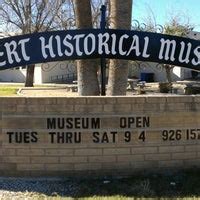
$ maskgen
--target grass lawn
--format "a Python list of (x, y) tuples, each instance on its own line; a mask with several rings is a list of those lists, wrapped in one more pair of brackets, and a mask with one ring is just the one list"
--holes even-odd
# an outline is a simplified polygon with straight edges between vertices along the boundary
[(0, 96), (16, 96), (17, 94), (17, 90), (18, 92), (19, 88), (23, 87), (24, 84), (8, 84), (4, 83), (6, 84), (0, 84)]
[(0, 96), (15, 96), (16, 95), (19, 88), (17, 87), (0, 87)]
[[(17, 91), (21, 88), (25, 86), (24, 85), (23, 83), (21, 84), (8, 84), (4, 83), (6, 84), (0, 84), (0, 96), (15, 96), (17, 95)], [(51, 85), (47, 85), (43, 84), (45, 85), (36, 85), (33, 87), (52, 87)]]

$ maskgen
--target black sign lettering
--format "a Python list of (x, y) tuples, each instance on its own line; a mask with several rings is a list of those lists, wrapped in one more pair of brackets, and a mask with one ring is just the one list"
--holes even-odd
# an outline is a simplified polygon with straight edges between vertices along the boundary
[(96, 143), (114, 143), (116, 142), (117, 134), (119, 134), (115, 131), (110, 131), (112, 132), (93, 132), (92, 134), (93, 138), (93, 142)]
[(66, 143), (70, 144), (75, 143), (81, 143), (81, 132), (49, 132), (50, 138), (51, 143), (55, 143), (62, 144)]
[(131, 132), (130, 131), (126, 131), (124, 134), (124, 141), (127, 143), (131, 141)]
[(100, 143), (100, 138), (99, 137), (100, 133), (98, 132), (93, 132), (93, 142), (96, 143)]
[(38, 140), (38, 136), (37, 138), (38, 133), (36, 132), (7, 132), (8, 138), (9, 136), (8, 140), (9, 138), (9, 143), (36, 143)]
[(94, 118), (80, 117), (82, 118), (78, 117), (73, 118), (71, 117), (69, 118), (47, 118), (47, 129), (100, 129), (101, 124), (100, 122), (100, 118)]
[(142, 128), (149, 127), (150, 125), (150, 118), (148, 117), (121, 117), (120, 120), (120, 128)]

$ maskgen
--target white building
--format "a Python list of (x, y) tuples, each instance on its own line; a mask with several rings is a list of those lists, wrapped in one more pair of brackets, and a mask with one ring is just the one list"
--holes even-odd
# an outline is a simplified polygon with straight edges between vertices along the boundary
[[(35, 84), (50, 83), (71, 83), (72, 81), (77, 79), (76, 66), (74, 62), (64, 61), (62, 62), (56, 62), (37, 64), (35, 65), (34, 82)], [(26, 78), (26, 67), (15, 67), (17, 68), (8, 69), (0, 71), (0, 82), (11, 82), (24, 83)]]
[[(136, 77), (140, 79), (145, 73), (147, 76), (153, 74), (153, 80), (156, 82), (163, 82), (167, 81), (166, 72), (164, 68), (163, 68), (161, 64), (150, 62), (140, 62), (140, 61), (130, 65), (129, 70), (129, 76), (132, 77)], [(191, 70), (189, 69), (184, 68), (176, 66), (172, 68), (171, 75), (172, 81), (178, 81), (191, 78)]]

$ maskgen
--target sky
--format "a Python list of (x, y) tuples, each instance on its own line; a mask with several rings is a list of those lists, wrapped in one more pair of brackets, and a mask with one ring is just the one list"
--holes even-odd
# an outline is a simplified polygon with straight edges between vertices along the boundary
[(141, 23), (145, 23), (145, 19), (149, 16), (147, 15), (153, 16), (154, 14), (156, 21), (157, 24), (163, 25), (169, 21), (171, 15), (172, 16), (177, 16), (179, 17), (181, 22), (184, 23), (185, 21), (185, 24), (189, 18), (189, 23), (193, 25), (194, 27), (194, 31), (199, 31), (200, 33), (200, 0), (133, 0), (133, 19), (137, 20)]

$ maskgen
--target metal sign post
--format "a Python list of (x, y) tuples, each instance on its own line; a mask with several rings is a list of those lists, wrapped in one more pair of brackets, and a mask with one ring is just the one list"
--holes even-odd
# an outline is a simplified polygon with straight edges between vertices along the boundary
[[(105, 96), (106, 94), (106, 60), (104, 56), (102, 56), (101, 59), (101, 96)], [(106, 6), (104, 5), (102, 5), (101, 10), (101, 20), (100, 27), (102, 31), (104, 31), (106, 26)]]

